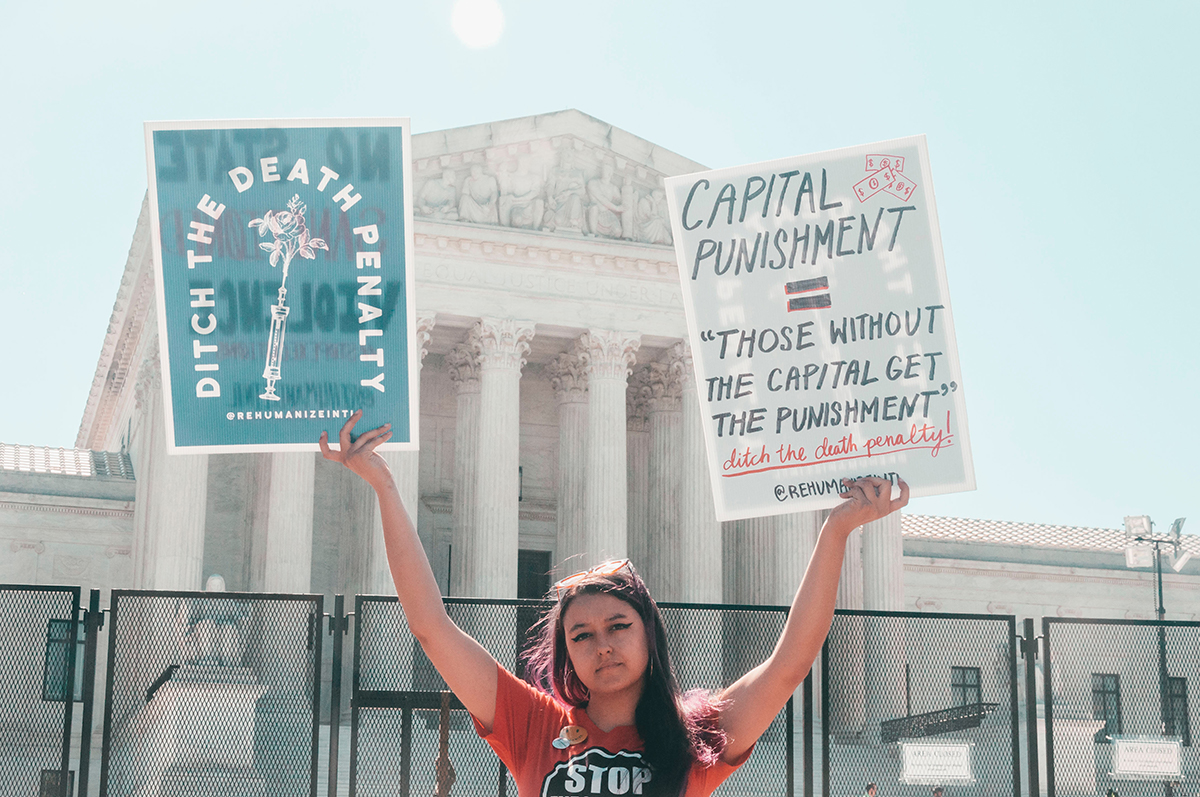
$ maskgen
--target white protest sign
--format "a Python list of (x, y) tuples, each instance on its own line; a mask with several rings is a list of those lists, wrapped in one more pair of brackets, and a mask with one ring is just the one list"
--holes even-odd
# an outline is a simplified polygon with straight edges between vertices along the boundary
[(666, 183), (718, 519), (730, 520), (833, 507), (844, 480), (869, 475), (905, 478), (915, 497), (975, 489), (964, 397), (925, 138), (915, 137), (667, 179)]
[(1179, 739), (1161, 738), (1132, 738), (1113, 737), (1112, 776), (1117, 778), (1147, 780), (1176, 780), (1181, 778), (1180, 757), (1181, 743)]
[(902, 768), (901, 781), (910, 784), (930, 784), (965, 783), (974, 782), (972, 759), (973, 743), (909, 743), (900, 743), (901, 750)]

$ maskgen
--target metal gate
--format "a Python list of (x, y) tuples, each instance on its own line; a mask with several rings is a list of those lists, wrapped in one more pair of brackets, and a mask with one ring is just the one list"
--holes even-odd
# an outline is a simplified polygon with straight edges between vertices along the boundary
[(323, 606), (322, 596), (113, 590), (111, 604), (100, 795), (118, 797), (148, 794), (268, 797), (316, 797)]
[(0, 629), (0, 655), (4, 676), (0, 681), (0, 780), (4, 793), (18, 797), (70, 797), (76, 776), (70, 761), (70, 736), (74, 703), (82, 698), (82, 663), (77, 653), (80, 629), (80, 588), (72, 587), (0, 585), (0, 617), (6, 618)]
[[(373, 797), (377, 795), (445, 794), (451, 778), (455, 794), (516, 795), (515, 783), (486, 743), (479, 738), (465, 709), (453, 698), (411, 634), (397, 599), (378, 596), (357, 596), (351, 712), (350, 797)], [(722, 688), (767, 657), (782, 630), (787, 608), (660, 603), (667, 631), (670, 656), (683, 688)], [(446, 598), (445, 603), (451, 618), (490, 652), (505, 667), (520, 674), (519, 653), (526, 642), (528, 630), (551, 605), (543, 601)], [(754, 755), (720, 790), (726, 794), (794, 795), (794, 708), (791, 700), (758, 742)]]
[(861, 795), (869, 782), (878, 784), (879, 794), (927, 797), (937, 785), (956, 795), (1020, 795), (1015, 616), (838, 610), (822, 653), (822, 786), (824, 795)]
[[(1054, 617), (1043, 619), (1047, 794), (1106, 795), (1111, 790), (1122, 795), (1181, 795), (1180, 784), (1192, 795), (1200, 776), (1200, 753), (1195, 750), (1190, 725), (1189, 692), (1200, 688), (1200, 622), (1083, 619)], [(1142, 742), (1173, 746), (1179, 766), (1178, 775), (1129, 774), (1131, 761), (1117, 761), (1118, 752)], [(1170, 769), (1168, 760), (1133, 762), (1160, 766), (1163, 773)]]

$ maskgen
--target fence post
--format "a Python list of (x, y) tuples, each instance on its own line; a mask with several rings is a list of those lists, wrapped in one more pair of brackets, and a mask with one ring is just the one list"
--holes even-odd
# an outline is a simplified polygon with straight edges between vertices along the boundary
[(1046, 737), (1045, 741), (1046, 777), (1047, 797), (1054, 797), (1055, 793), (1053, 708), (1052, 665), (1052, 652), (1050, 634), (1050, 624), (1051, 618), (1043, 617), (1042, 651), (1043, 655), (1043, 693), (1044, 697)]
[(436, 793), (437, 797), (449, 797), (451, 787), (455, 780), (454, 772), (449, 756), (450, 701), (452, 693), (447, 690), (443, 690), (440, 695), (439, 734), (438, 755), (436, 764), (437, 774), (437, 780)]
[(72, 718), (75, 699), (74, 693), (76, 667), (81, 665), (76, 656), (80, 610), (80, 590), (77, 586), (72, 593), (71, 622), (65, 648), (66, 654), (66, 666), (64, 670), (64, 682), (61, 693), (64, 703), (63, 734), (61, 752), (61, 764), (59, 778), (59, 792), (62, 797), (71, 797), (71, 788), (70, 751), (72, 731)]
[(811, 668), (803, 683), (804, 714), (803, 719), (803, 735), (804, 797), (813, 797), (814, 776), (813, 769), (814, 724), (812, 671)]
[(84, 616), (85, 628), (85, 644), (83, 664), (81, 742), (79, 760), (78, 797), (87, 797), (89, 784), (91, 743), (94, 706), (97, 647), (99, 631), (103, 624), (103, 615), (99, 609), (100, 595), (99, 589), (91, 589), (89, 599), (89, 606)]
[(829, 727), (830, 723), (829, 700), (829, 670), (828, 635), (821, 651), (821, 688), (822, 734), (822, 791), (823, 797), (830, 797)]
[(323, 636), (321, 632), (324, 616), (324, 595), (318, 595), (310, 606), (308, 648), (313, 661), (312, 678), (312, 717), (310, 769), (310, 797), (317, 797), (318, 787), (320, 714), (321, 669), (323, 660), (322, 654)]
[(1025, 692), (1027, 736), (1028, 785), (1030, 797), (1039, 797), (1040, 791), (1036, 699), (1036, 663), (1038, 642), (1035, 633), (1035, 626), (1033, 618), (1026, 618), (1024, 622), (1022, 646), (1025, 663)]
[(337, 797), (340, 730), (340, 715), (343, 645), (344, 634), (346, 633), (346, 619), (344, 615), (344, 595), (339, 594), (334, 597), (333, 611), (330, 617), (330, 627), (329, 632), (332, 636), (332, 661), (329, 735), (328, 797)]
[(795, 766), (794, 735), (794, 695), (786, 702), (785, 711), (786, 716), (785, 725), (785, 737), (787, 741), (785, 752), (786, 770), (787, 774), (786, 781), (786, 791), (787, 797), (794, 797), (795, 791), (794, 764)]

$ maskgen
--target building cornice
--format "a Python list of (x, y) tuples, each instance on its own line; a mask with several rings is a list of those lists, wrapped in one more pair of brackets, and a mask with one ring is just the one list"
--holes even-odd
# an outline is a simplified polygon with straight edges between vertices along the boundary
[(417, 257), (425, 255), (440, 258), (532, 267), (575, 274), (627, 276), (673, 284), (678, 284), (678, 270), (673, 248), (615, 240), (464, 223), (430, 221), (418, 219), (415, 225), (414, 240)]
[(108, 431), (125, 385), (131, 374), (136, 374), (138, 364), (134, 361), (146, 321), (152, 315), (154, 286), (152, 270), (143, 267), (150, 258), (150, 223), (148, 196), (143, 201), (129, 252), (75, 444), (77, 448), (104, 449)]
[(134, 512), (133, 502), (127, 502), (124, 506), (117, 508), (106, 508), (91, 506), (82, 506), (36, 503), (29, 503), (0, 500), (0, 511), (32, 512), (107, 517), (133, 518)]
[(547, 141), (557, 147), (559, 137), (579, 141), (583, 147), (632, 161), (661, 175), (670, 176), (705, 170), (705, 166), (576, 109), (567, 109), (562, 111), (415, 134), (412, 138), (414, 158), (419, 169), (426, 160), (437, 161), (446, 156), (453, 157), (465, 151), (491, 151), (495, 154), (516, 155), (519, 148), (532, 140)]

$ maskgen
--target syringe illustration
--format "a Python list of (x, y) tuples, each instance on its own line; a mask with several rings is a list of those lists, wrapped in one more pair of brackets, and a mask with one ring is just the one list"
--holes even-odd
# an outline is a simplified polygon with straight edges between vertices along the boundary
[(281, 377), (281, 363), (287, 316), (291, 309), (285, 305), (286, 281), (291, 261), (298, 254), (305, 259), (315, 259), (315, 249), (328, 250), (325, 240), (318, 238), (311, 238), (305, 224), (304, 214), (307, 208), (297, 194), (288, 202), (286, 211), (267, 211), (263, 218), (251, 220), (249, 226), (258, 228), (260, 238), (270, 233), (274, 236), (274, 243), (259, 243), (260, 249), (270, 252), (269, 263), (276, 268), (282, 260), (283, 267), (281, 284), (278, 292), (277, 303), (271, 306), (271, 326), (268, 341), (266, 364), (263, 375), (267, 382), (266, 390), (258, 397), (271, 401), (279, 401), (280, 397), (275, 393), (275, 384)]

